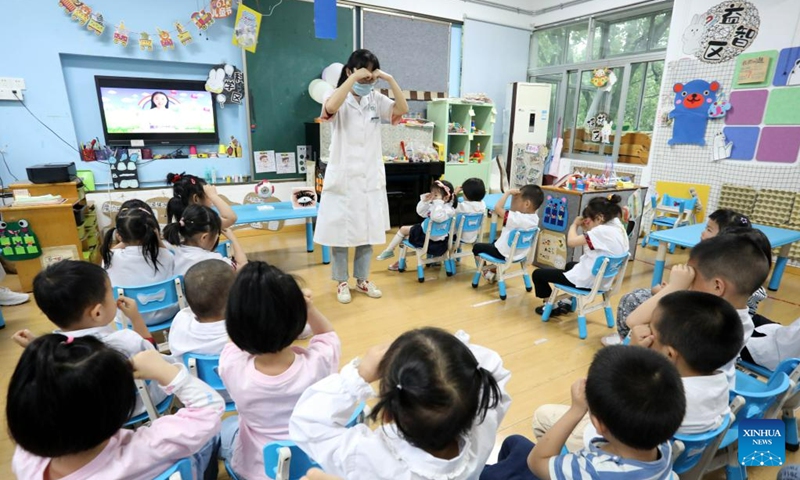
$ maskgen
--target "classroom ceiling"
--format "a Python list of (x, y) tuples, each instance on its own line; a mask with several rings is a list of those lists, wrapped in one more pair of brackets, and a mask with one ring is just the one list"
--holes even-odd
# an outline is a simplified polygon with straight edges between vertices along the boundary
[[(592, 0), (490, 0), (494, 3), (523, 10), (530, 12), (537, 12), (543, 10), (561, 6), (566, 7), (587, 3)], [(475, 3), (481, 3), (480, 1)]]

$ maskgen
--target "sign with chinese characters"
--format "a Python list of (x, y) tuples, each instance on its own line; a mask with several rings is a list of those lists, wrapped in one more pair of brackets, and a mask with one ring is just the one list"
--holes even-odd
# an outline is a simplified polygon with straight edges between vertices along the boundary
[(705, 13), (703, 17), (705, 23), (699, 49), (696, 54), (701, 61), (714, 64), (730, 61), (748, 48), (757, 37), (760, 25), (760, 20), (757, 8), (751, 3), (747, 1), (727, 1), (714, 6)]
[(769, 69), (770, 57), (765, 55), (744, 60), (741, 65), (736, 83), (742, 84), (764, 83), (767, 79)]

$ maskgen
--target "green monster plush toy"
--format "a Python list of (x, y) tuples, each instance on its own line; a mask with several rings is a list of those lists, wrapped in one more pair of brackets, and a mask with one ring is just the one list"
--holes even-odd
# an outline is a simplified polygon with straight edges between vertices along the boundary
[(21, 219), (13, 222), (4, 222), (0, 221), (0, 250), (4, 258), (10, 261), (14, 261), (27, 260), (37, 258), (42, 254), (38, 238), (30, 226), (28, 220)]

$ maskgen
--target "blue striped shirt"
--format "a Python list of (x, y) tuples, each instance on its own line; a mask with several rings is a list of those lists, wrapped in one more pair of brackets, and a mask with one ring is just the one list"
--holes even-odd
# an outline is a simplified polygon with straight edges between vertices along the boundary
[(668, 441), (658, 446), (659, 458), (653, 462), (645, 462), (628, 459), (607, 453), (599, 448), (608, 443), (602, 438), (594, 438), (591, 443), (590, 448), (551, 458), (549, 467), (551, 479), (562, 480), (587, 480), (592, 479), (615, 480), (677, 480), (678, 476), (671, 471), (671, 446)]

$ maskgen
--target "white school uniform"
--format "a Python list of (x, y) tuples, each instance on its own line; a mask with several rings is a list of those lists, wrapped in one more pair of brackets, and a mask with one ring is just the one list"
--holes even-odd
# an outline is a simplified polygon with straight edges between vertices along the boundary
[(483, 422), (476, 420), (468, 433), (459, 439), (459, 455), (450, 460), (437, 458), (403, 440), (394, 425), (388, 424), (374, 430), (363, 424), (350, 428), (345, 427), (355, 405), (374, 396), (373, 388), (359, 375), (354, 361), (343, 367), (340, 373), (329, 376), (308, 388), (295, 406), (290, 422), (290, 437), (328, 473), (346, 478), (381, 478), (399, 480), (447, 479), (452, 480), (477, 480), (494, 446), (497, 430), (512, 401), (505, 390), (511, 373), (503, 367), (501, 357), (495, 352), (473, 344), (470, 348), (481, 366), (490, 371), (499, 384), (502, 395), (496, 408), (489, 410)]
[[(494, 245), (501, 254), (507, 259), (511, 252), (511, 246), (508, 245), (510, 235), (513, 230), (526, 230), (538, 227), (539, 221), (539, 216), (535, 213), (524, 213), (517, 211), (508, 210), (504, 225), (500, 235)], [(527, 249), (523, 251), (517, 250), (514, 260), (518, 260), (524, 258), (528, 253)]]
[[(487, 211), (487, 207), (483, 201), (468, 201), (466, 200), (459, 203), (456, 208), (456, 215), (461, 214), (472, 214), (481, 213), (485, 216)], [(476, 242), (479, 231), (475, 231), (473, 232), (467, 232), (462, 235), (462, 242), (471, 244)]]
[[(430, 201), (425, 200), (426, 194), (422, 194), (416, 207), (416, 211), (419, 216), (437, 223), (443, 222), (455, 215), (455, 210), (450, 202), (445, 203), (442, 199), (438, 199)], [(439, 241), (447, 239), (447, 235), (442, 236), (432, 236), (430, 240), (435, 241)]]
[(175, 248), (175, 264), (174, 271), (175, 275), (185, 275), (188, 270), (194, 265), (202, 261), (212, 259), (224, 261), (233, 267), (231, 260), (214, 251), (209, 251), (200, 247), (184, 245)]
[(179, 312), (173, 320), (169, 335), (169, 346), (172, 357), (179, 363), (183, 363), (183, 354), (188, 353), (207, 355), (220, 355), (228, 340), (225, 320), (204, 323), (198, 321), (196, 316), (188, 306)]
[[(617, 217), (606, 223), (599, 225), (584, 233), (587, 243), (583, 249), (583, 253), (578, 262), (573, 268), (565, 273), (565, 277), (578, 288), (592, 288), (595, 278), (592, 272), (596, 259), (602, 256), (619, 256), (629, 251), (629, 240), (625, 228)], [(607, 290), (612, 287), (613, 279), (605, 279), (600, 286), (600, 290)]]
[(750, 354), (758, 364), (772, 370), (776, 369), (779, 363), (785, 359), (800, 357), (800, 318), (789, 325), (785, 326), (778, 324), (768, 324), (760, 326), (755, 329), (766, 336), (760, 337), (752, 337), (747, 341), (746, 345)]
[[(754, 325), (748, 309), (747, 307), (742, 309), (736, 309), (743, 326), (743, 346), (748, 345), (748, 341), (750, 340), (754, 330)], [(725, 373), (731, 389), (735, 389), (735, 367), (738, 356), (737, 357), (728, 362), (721, 370)]]
[[(111, 265), (105, 268), (113, 287), (134, 287), (163, 282), (174, 277), (175, 256), (168, 249), (160, 247), (157, 259), (158, 267), (157, 271), (145, 258), (140, 246), (128, 246), (122, 249), (112, 249)], [(173, 308), (147, 313), (141, 315), (148, 326), (160, 323), (172, 318), (179, 309)]]
[(330, 148), (330, 158), (327, 166), (317, 220), (314, 239), (315, 243), (337, 247), (349, 247), (384, 244), (386, 240), (385, 234), (390, 228), (385, 172), (382, 154), (381, 137), (381, 120), (391, 121), (395, 102), (383, 94), (373, 91), (369, 95), (357, 99), (350, 91), (340, 108), (332, 117), (328, 117), (324, 106), (330, 96), (323, 103), (322, 119), (332, 120), (332, 136)]

